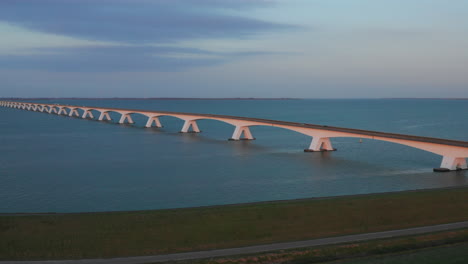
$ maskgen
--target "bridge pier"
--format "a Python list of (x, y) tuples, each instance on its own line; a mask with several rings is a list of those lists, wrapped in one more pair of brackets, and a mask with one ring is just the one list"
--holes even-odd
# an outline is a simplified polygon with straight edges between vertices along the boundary
[(119, 124), (124, 124), (126, 120), (129, 124), (133, 124), (134, 123), (133, 119), (132, 119), (130, 114), (122, 114), (122, 115), (119, 121)]
[(304, 152), (317, 152), (332, 151), (336, 151), (336, 149), (332, 147), (332, 145), (330, 139), (326, 137), (319, 137), (315, 136), (312, 140), (310, 145), (308, 149), (304, 149)]
[(84, 110), (84, 112), (82, 116), (83, 119), (87, 118), (88, 116), (93, 119), (94, 119), (94, 116), (91, 110)]
[(76, 108), (72, 108), (70, 111), (69, 116), (72, 117), (74, 116), (79, 117), (79, 114)]
[(440, 168), (434, 168), (434, 171), (439, 172), (449, 171), (460, 170), (468, 169), (467, 163), (465, 158), (463, 157), (459, 157), (443, 156), (442, 162)]
[(155, 127), (159, 128), (163, 127), (162, 126), (160, 122), (159, 117), (155, 116), (157, 117), (149, 117), (147, 122), (145, 126), (147, 128), (148, 128), (152, 127), (153, 122), (155, 123)]
[(48, 113), (51, 114), (53, 112), (57, 114), (57, 111), (55, 107), (54, 106), (50, 106)]
[[(180, 133), (199, 133), (202, 131), (200, 131), (198, 126), (196, 122), (196, 120), (185, 120), (184, 124)], [(190, 126), (192, 130), (190, 132)]]
[(63, 107), (59, 107), (59, 110), (57, 114), (60, 115), (63, 113), (63, 114), (67, 115), (67, 110)]
[[(236, 127), (231, 138), (227, 140), (233, 141), (244, 140), (255, 140), (255, 138), (253, 137), (249, 127), (247, 126), (236, 126)], [(243, 134), (243, 138), (242, 136)]]
[(110, 117), (108, 112), (101, 112), (100, 116), (99, 116), (98, 120), (101, 121), (105, 120), (109, 121), (113, 120)]

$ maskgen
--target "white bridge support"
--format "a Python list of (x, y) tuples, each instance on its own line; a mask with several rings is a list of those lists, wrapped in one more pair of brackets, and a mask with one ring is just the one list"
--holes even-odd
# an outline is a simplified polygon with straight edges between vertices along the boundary
[[(202, 131), (200, 131), (198, 126), (196, 120), (185, 120), (184, 124), (180, 133), (199, 133)], [(190, 129), (191, 127), (191, 131)]]
[(86, 119), (89, 115), (89, 118), (94, 119), (94, 116), (91, 110), (84, 110), (84, 112), (82, 116), (83, 119)]
[(51, 114), (53, 112), (57, 114), (57, 111), (55, 107), (54, 106), (50, 106), (48, 113)]
[(119, 124), (124, 124), (127, 120), (127, 123), (131, 124), (135, 123), (134, 122), (130, 114), (122, 114), (120, 120), (119, 119)]
[(65, 115), (67, 115), (67, 111), (65, 107), (59, 107), (58, 113), (56, 114), (61, 115), (63, 113)]
[(442, 162), (441, 164), (441, 168), (451, 170), (457, 170), (468, 169), (467, 162), (465, 158), (461, 157), (455, 157), (447, 156), (443, 156)]
[(247, 126), (236, 126), (232, 136), (229, 140), (233, 141), (242, 140), (255, 140), (255, 138), (253, 137), (249, 127)]
[(163, 126), (161, 124), (158, 116), (153, 116), (155, 117), (149, 117), (147, 122), (145, 126), (147, 128), (148, 128), (152, 127), (153, 123), (155, 123), (155, 127), (160, 128)]
[(108, 120), (106, 121), (111, 121), (112, 119), (110, 117), (108, 112), (104, 111), (102, 111), (98, 119), (99, 121)]
[(80, 116), (78, 110), (77, 112), (77, 108), (71, 108), (69, 114), (70, 118), (71, 117), (75, 116), (78, 117)]
[(304, 149), (304, 152), (317, 152), (332, 151), (336, 151), (336, 149), (332, 147), (332, 145), (330, 139), (326, 137), (320, 137), (316, 136), (314, 137), (313, 137), (310, 145), (308, 149)]

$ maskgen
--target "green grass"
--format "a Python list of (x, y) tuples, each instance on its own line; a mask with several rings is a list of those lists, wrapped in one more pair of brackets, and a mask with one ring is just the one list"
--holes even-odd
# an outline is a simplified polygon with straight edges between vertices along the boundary
[(419, 235), (351, 243), (345, 244), (314, 247), (275, 251), (264, 253), (194, 260), (171, 262), (166, 262), (173, 264), (268, 264), (272, 263), (281, 264), (302, 264), (325, 263), (331, 264), (368, 263), (464, 263), (459, 261), (466, 260), (468, 251), (464, 251), (468, 246), (468, 229), (459, 229), (461, 230), (448, 231)]
[(0, 216), (0, 260), (104, 258), (109, 257), (164, 254), (178, 252), (224, 248), (325, 237), (357, 233), (371, 232), (453, 222), (468, 220), (468, 187), (465, 188), (398, 193), (278, 202), (212, 207), (148, 211), (26, 216)]
[(461, 244), (459, 245), (454, 245), (434, 248), (430, 248), (409, 253), (394, 255), (381, 256), (362, 259), (347, 261), (330, 262), (327, 264), (405, 264), (409, 263), (414, 264), (466, 264), (468, 261), (468, 244)]

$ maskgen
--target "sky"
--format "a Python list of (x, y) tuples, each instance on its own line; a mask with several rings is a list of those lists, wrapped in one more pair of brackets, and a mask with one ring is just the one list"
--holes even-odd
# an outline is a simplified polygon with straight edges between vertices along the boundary
[(424, 98), (468, 98), (468, 0), (201, 0), (0, 0), (0, 97), (216, 97), (369, 98), (419, 97)]

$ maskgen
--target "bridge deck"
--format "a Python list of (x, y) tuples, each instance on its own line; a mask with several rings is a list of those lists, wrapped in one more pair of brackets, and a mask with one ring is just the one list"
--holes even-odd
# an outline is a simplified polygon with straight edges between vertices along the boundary
[[(217, 118), (237, 120), (248, 121), (263, 123), (266, 125), (278, 125), (294, 127), (307, 128), (328, 131), (342, 132), (368, 136), (414, 141), (438, 144), (464, 147), (468, 147), (468, 141), (462, 141), (439, 138), (417, 136), (404, 134), (381, 132), (377, 131), (348, 128), (323, 125), (312, 124), (274, 120), (257, 118), (226, 115), (193, 113), (161, 111), (155, 111), (140, 109), (109, 108), (103, 107), (77, 106), (73, 105), (55, 105), (60, 106), (82, 108), (120, 112), (122, 111), (136, 113), (158, 114), (177, 115), (185, 115), (212, 118)], [(44, 106), (49, 104), (40, 104)]]

